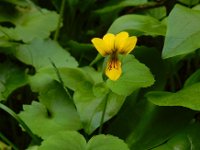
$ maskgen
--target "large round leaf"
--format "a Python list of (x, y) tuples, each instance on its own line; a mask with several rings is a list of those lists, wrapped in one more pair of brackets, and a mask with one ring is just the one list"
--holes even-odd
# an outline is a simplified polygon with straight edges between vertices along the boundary
[(42, 92), (41, 90), (40, 93), (39, 98), (40, 102), (33, 101), (31, 105), (24, 105), (23, 107), (24, 111), (21, 111), (19, 115), (22, 119), (34, 133), (43, 138), (45, 138), (60, 131), (71, 130), (77, 130), (81, 128), (81, 123), (77, 112), (71, 100), (68, 96), (64, 89), (58, 83), (54, 81), (46, 85)]

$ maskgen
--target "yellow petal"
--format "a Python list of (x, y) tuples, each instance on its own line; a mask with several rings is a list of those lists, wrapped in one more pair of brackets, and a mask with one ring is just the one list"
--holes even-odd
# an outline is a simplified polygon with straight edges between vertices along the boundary
[(119, 78), (121, 75), (122, 71), (121, 66), (121, 62), (116, 58), (113, 59), (112, 57), (107, 63), (107, 66), (105, 72), (106, 76), (111, 80), (115, 81), (115, 80), (119, 79)]
[(119, 53), (123, 48), (129, 35), (127, 32), (121, 32), (117, 34), (115, 38), (115, 48)]
[(127, 38), (123, 48), (119, 51), (117, 51), (121, 54), (127, 54), (131, 52), (135, 47), (137, 42), (137, 37), (136, 36), (132, 36), (132, 37)]
[(103, 38), (104, 43), (106, 44), (107, 50), (110, 54), (111, 53), (114, 51), (114, 47), (115, 35), (110, 33), (107, 33)]
[(91, 40), (94, 46), (97, 50), (102, 56), (105, 56), (110, 53), (107, 52), (107, 47), (105, 43), (102, 39), (98, 38), (94, 38)]

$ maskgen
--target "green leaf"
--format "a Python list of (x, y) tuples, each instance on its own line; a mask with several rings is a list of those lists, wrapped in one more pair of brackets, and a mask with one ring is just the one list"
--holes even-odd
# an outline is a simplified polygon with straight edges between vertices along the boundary
[[(135, 92), (129, 96), (126, 100), (123, 106), (117, 116), (110, 122), (106, 132), (113, 135), (117, 136), (122, 139), (125, 139), (126, 142), (132, 150), (144, 150), (153, 148), (163, 143), (170, 138), (179, 130), (185, 128), (194, 116), (196, 112), (185, 108), (164, 107), (160, 107), (156, 106), (149, 102), (145, 99), (141, 98), (141, 95), (137, 96), (139, 92)], [(141, 90), (139, 93), (141, 94)]]
[(65, 86), (71, 89), (76, 91), (84, 89), (93, 86), (91, 85), (95, 83), (94, 82), (91, 76), (80, 68), (59, 68), (59, 70), (60, 74)]
[(162, 57), (166, 59), (167, 58), (190, 53), (194, 51), (198, 48), (200, 48), (200, 44), (198, 40), (200, 37), (200, 27), (199, 29), (200, 21), (200, 11), (190, 9), (183, 6), (177, 4), (173, 9), (170, 14), (168, 18), (167, 32), (162, 53)]
[(30, 44), (24, 44), (19, 47), (16, 53), (16, 56), (18, 59), (26, 64), (34, 66), (36, 69), (37, 70), (41, 69), (42, 68), (53, 68), (51, 61), (55, 63), (56, 67), (76, 67), (78, 64), (76, 60), (65, 50), (56, 42), (51, 40), (47, 40), (35, 39), (37, 40), (33, 40)]
[(200, 83), (196, 83), (181, 90), (175, 93), (167, 92), (150, 92), (146, 95), (148, 100), (153, 103), (160, 106), (181, 106), (189, 108), (194, 110), (198, 110), (199, 112), (200, 108), (199, 98), (200, 96)]
[(200, 82), (200, 69), (196, 70), (186, 81), (185, 80), (184, 87), (187, 87), (198, 82)]
[(84, 68), (80, 68), (91, 77), (95, 84), (103, 82), (102, 73), (102, 71), (97, 71), (93, 68), (91, 67), (82, 67)]
[(38, 150), (38, 147), (40, 147), (36, 145), (32, 146), (33, 145), (29, 146), (26, 150)]
[(113, 11), (119, 10), (125, 7), (129, 7), (133, 6), (142, 5), (148, 2), (146, 1), (148, 0), (125, 0), (118, 2), (117, 4), (115, 0), (114, 4), (110, 5), (108, 4), (104, 7), (95, 11), (95, 12), (100, 14), (105, 13), (111, 13)]
[(134, 90), (144, 87), (148, 87), (152, 85), (154, 83), (154, 79), (150, 71), (145, 65), (141, 63), (136, 59), (135, 59), (133, 55), (128, 55), (122, 58), (122, 74), (120, 78), (116, 81), (111, 81), (113, 80), (108, 79), (106, 83), (109, 88), (114, 92), (120, 95), (124, 95), (127, 96), (131, 94)]
[(179, 133), (173, 137), (168, 141), (164, 144), (160, 146), (153, 149), (154, 150), (173, 150), (177, 149), (182, 150), (187, 150), (189, 149), (196, 150), (200, 149), (200, 144), (198, 138), (199, 140), (200, 130), (200, 126), (199, 122), (197, 122), (190, 125), (185, 129), (183, 130)]
[(129, 150), (128, 146), (120, 139), (116, 137), (109, 135), (96, 135), (98, 136), (93, 136), (89, 141), (87, 145), (87, 150)]
[(40, 136), (44, 139), (53, 134), (57, 133), (58, 131), (73, 130), (77, 130), (81, 128), (81, 125), (79, 117), (71, 99), (70, 100), (68, 96), (64, 89), (55, 81), (45, 86), (47, 87), (40, 93), (39, 98), (40, 102), (33, 101), (31, 105), (24, 105), (23, 107), (24, 111), (20, 112), (19, 116), (22, 118), (22, 119), (34, 133)]
[(196, 10), (200, 10), (200, 4), (196, 5), (191, 9)]
[[(58, 68), (59, 73), (65, 86), (72, 90), (80, 90), (83, 88), (81, 87), (87, 88), (87, 87), (92, 85), (94, 82), (91, 77), (82, 70), (83, 69), (77, 68)], [(38, 92), (44, 88), (43, 85), (47, 84), (53, 80), (57, 80), (59, 83), (60, 81), (58, 77), (54, 68), (42, 68), (44, 69), (40, 69), (34, 76), (30, 76), (29, 79), (29, 81), (33, 91)]]
[[(86, 133), (91, 134), (94, 130), (100, 126), (100, 123), (105, 102), (105, 98), (106, 96), (108, 100), (104, 122), (105, 122), (115, 116), (121, 107), (125, 99), (125, 96), (122, 96), (114, 93), (110, 91), (106, 84), (102, 81), (101, 74), (93, 69), (88, 67), (88, 68), (81, 69), (83, 68), (58, 68), (59, 71), (64, 84), (67, 87), (74, 91), (73, 99), (77, 109), (78, 113), (80, 116), (83, 126), (84, 129)], [(41, 69), (37, 74), (32, 77), (30, 77), (31, 88), (35, 91), (39, 91), (44, 89), (43, 84), (45, 84), (49, 82), (53, 79), (58, 80), (53, 69), (49, 68), (45, 69)]]
[(166, 85), (167, 71), (166, 66), (162, 58), (161, 57), (161, 52), (158, 50), (154, 48), (145, 47), (143, 46), (139, 46), (141, 47), (136, 47), (133, 52), (134, 55), (140, 62), (145, 64), (151, 71), (155, 79), (155, 83), (154, 84), (151, 88), (152, 89), (162, 90), (164, 89)]
[(125, 30), (130, 32), (131, 34), (136, 35), (153, 35), (151, 36), (163, 35), (164, 37), (166, 30), (166, 26), (153, 17), (141, 15), (132, 14), (130, 15), (125, 15), (116, 19), (110, 27), (108, 31), (109, 33), (113, 33), (115, 34)]
[(0, 142), (0, 149), (5, 150), (3, 149), (10, 150), (12, 149), (12, 147), (7, 145), (1, 141)]
[(92, 69), (86, 68), (82, 69), (68, 68), (59, 68), (59, 71), (63, 80), (64, 84), (75, 92), (73, 96), (76, 107), (81, 119), (83, 126), (84, 129), (86, 133), (91, 134), (94, 130), (100, 126), (101, 119), (104, 107), (105, 100), (106, 96), (108, 101), (105, 115), (104, 119), (104, 123), (105, 122), (117, 114), (123, 103), (125, 98), (124, 96), (121, 96), (112, 92), (109, 92), (109, 89), (104, 82), (101, 82), (102, 80), (100, 73)]
[(144, 11), (145, 13), (146, 14), (155, 18), (159, 20), (160, 19), (164, 19), (162, 18), (166, 17), (167, 13), (166, 11), (166, 7), (162, 6), (163, 7), (152, 8), (154, 9), (149, 9)]
[(98, 92), (97, 90), (95, 94), (93, 94), (92, 87), (90, 88), (84, 90), (86, 91), (76, 91), (74, 97), (74, 101), (83, 124), (84, 129), (86, 133), (91, 134), (94, 130), (100, 126), (102, 114), (104, 109), (106, 97), (107, 99), (107, 105), (105, 114), (104, 118), (104, 122), (108, 121), (110, 119), (117, 114), (117, 113), (121, 107), (125, 99), (125, 97), (124, 96), (120, 96), (116, 94), (111, 92), (106, 96), (107, 90), (102, 96), (102, 91), (98, 91), (101, 93), (99, 94), (96, 93)]
[(49, 137), (43, 141), (41, 146), (39, 146), (38, 150), (56, 150), (54, 149), (63, 150), (72, 150), (112, 150), (110, 149), (117, 150), (129, 150), (128, 146), (121, 140), (119, 138), (109, 135), (100, 135), (94, 136), (90, 139), (88, 143), (86, 143), (86, 141), (82, 135), (77, 132), (73, 131), (66, 131), (64, 132), (60, 132), (50, 137)]
[(46, 68), (44, 69), (40, 69), (35, 75), (31, 76), (28, 77), (29, 83), (30, 86), (32, 91), (34, 92), (38, 92), (42, 91), (47, 87), (44, 87), (53, 81), (53, 79), (57, 79), (57, 81), (59, 81), (57, 77), (56, 78), (56, 73), (54, 69), (52, 68)]
[(178, 1), (189, 6), (195, 5), (199, 3), (200, 1), (198, 0), (180, 0)]
[(19, 13), (23, 13), (22, 17), (15, 17), (18, 19), (14, 20), (14, 22), (15, 28), (9, 28), (0, 26), (0, 34), (1, 32), (6, 36), (4, 37), (8, 37), (13, 40), (21, 40), (25, 42), (29, 42), (36, 38), (45, 38), (49, 37), (50, 33), (56, 29), (58, 20), (58, 14), (52, 11), (50, 11), (43, 9), (39, 11), (38, 9), (32, 8), (29, 10), (23, 10), (28, 12), (24, 13), (22, 9), (22, 12)]
[(25, 70), (22, 69), (15, 65), (8, 62), (5, 63), (1, 64), (0, 65), (0, 97), (0, 101), (2, 100), (6, 100), (9, 95), (16, 89), (25, 85), (26, 83), (27, 85), (27, 75), (25, 74)]
[(41, 146), (39, 146), (38, 150), (70, 150), (86, 150), (86, 142), (83, 136), (77, 132), (73, 131), (65, 131), (63, 132), (59, 132), (49, 137), (42, 142)]

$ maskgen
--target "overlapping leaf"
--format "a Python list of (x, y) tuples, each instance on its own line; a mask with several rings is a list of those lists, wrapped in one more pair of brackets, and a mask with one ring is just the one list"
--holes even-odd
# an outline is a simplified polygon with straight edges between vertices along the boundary
[(105, 105), (106, 98), (108, 102), (106, 110), (104, 122), (108, 120), (117, 114), (117, 113), (121, 107), (124, 101), (125, 96), (120, 96), (112, 92), (108, 93), (110, 91), (109, 90), (105, 83), (101, 82), (100, 82), (96, 84), (95, 83), (94, 79), (98, 79), (99, 81), (103, 80), (98, 76), (102, 76), (100, 72), (99, 75), (93, 71), (92, 71), (94, 75), (97, 74), (96, 77), (92, 78), (89, 73), (85, 71), (89, 69), (83, 69), (85, 70), (65, 68), (64, 68), (59, 69), (59, 70), (64, 83), (67, 87), (69, 87), (74, 90), (75, 90), (74, 97), (74, 102), (76, 106), (77, 110), (79, 114), (85, 130), (88, 134), (91, 134), (94, 130), (100, 126), (101, 119), (103, 110)]
[(57, 149), (62, 150), (71, 150), (107, 150), (111, 149), (118, 150), (127, 150), (129, 149), (127, 145), (120, 139), (116, 137), (109, 135), (98, 135), (91, 138), (87, 144), (86, 141), (82, 135), (76, 132), (72, 131), (68, 132), (60, 132), (52, 136), (45, 140), (44, 141), (41, 146), (39, 146), (38, 150), (53, 150)]
[(164, 45), (162, 54), (163, 58), (167, 58), (190, 53), (194, 51), (198, 48), (200, 48), (200, 44), (199, 40), (200, 36), (200, 27), (199, 29), (200, 21), (200, 11), (190, 9), (183, 6), (177, 4), (173, 9), (170, 14), (168, 18), (168, 20), (167, 31)]
[(128, 97), (123, 106), (121, 110), (115, 119), (109, 124), (108, 129), (108, 133), (115, 135), (125, 140), (129, 146), (131, 150), (135, 150), (135, 149), (139, 150), (150, 149), (160, 145), (173, 136), (175, 132), (186, 127), (193, 117), (195, 113), (194, 111), (184, 108), (164, 107), (160, 107), (156, 106), (149, 102), (144, 99), (138, 99), (138, 92), (134, 92), (131, 96)]
[(151, 86), (154, 82), (154, 79), (150, 71), (145, 65), (141, 63), (131, 55), (128, 55), (123, 58), (122, 59), (122, 74), (120, 78), (117, 81), (113, 81), (108, 79), (106, 83), (109, 88), (114, 92), (120, 95), (125, 95), (125, 96), (129, 95), (135, 90), (143, 87), (147, 87)]

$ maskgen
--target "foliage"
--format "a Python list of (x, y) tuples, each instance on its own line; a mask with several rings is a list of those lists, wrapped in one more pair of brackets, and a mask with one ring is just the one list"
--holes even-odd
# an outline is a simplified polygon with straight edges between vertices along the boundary
[[(178, 149), (183, 150), (188, 149), (199, 150), (200, 146), (198, 141), (200, 134), (200, 103), (199, 98), (200, 94), (200, 55), (199, 51), (200, 47), (199, 41), (200, 35), (200, 0), (181, 0), (177, 1), (157, 0), (64, 0), (50, 0), (46, 1), (38, 0), (0, 0), (0, 149), (9, 149), (48, 150), (52, 149), (65, 150), (108, 150), (113, 149), (118, 150), (143, 150), (147, 149), (158, 150)], [(132, 52), (126, 55), (119, 55), (122, 71), (121, 76), (115, 81), (108, 79), (105, 75), (105, 67), (110, 57), (102, 58), (97, 52), (91, 42), (92, 38), (97, 37), (101, 38), (107, 33), (116, 34), (123, 31), (128, 32), (130, 36), (137, 36), (137, 46)]]

